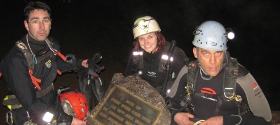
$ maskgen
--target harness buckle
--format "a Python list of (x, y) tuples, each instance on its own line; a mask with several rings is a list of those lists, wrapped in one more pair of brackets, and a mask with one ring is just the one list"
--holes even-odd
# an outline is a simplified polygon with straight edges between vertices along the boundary
[(242, 97), (239, 95), (234, 95), (232, 96), (231, 96), (227, 99), (232, 100), (234, 100), (238, 102), (242, 102)]

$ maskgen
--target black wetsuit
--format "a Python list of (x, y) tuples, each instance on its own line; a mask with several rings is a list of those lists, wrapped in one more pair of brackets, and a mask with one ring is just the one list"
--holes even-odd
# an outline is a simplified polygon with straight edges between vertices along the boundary
[[(164, 51), (164, 49), (169, 49), (166, 46), (154, 53), (149, 53), (143, 50), (141, 51), (145, 52), (143, 54), (143, 64), (144, 68), (140, 71), (142, 71), (142, 75), (140, 75), (140, 77), (148, 82), (148, 83), (159, 91), (163, 85), (165, 80), (165, 76), (164, 72), (159, 72), (159, 65), (162, 58), (162, 55)], [(171, 65), (172, 68), (171, 73), (174, 73), (175, 75), (176, 76), (182, 67), (186, 64), (183, 59), (176, 54), (174, 54), (173, 59), (173, 61)], [(132, 70), (133, 70), (133, 52), (132, 52), (129, 58), (127, 66), (125, 73), (125, 76), (132, 75), (134, 74)], [(179, 49), (181, 48), (175, 47), (175, 49)]]
[[(211, 117), (216, 116), (223, 116), (223, 125), (233, 125), (237, 124), (250, 125), (263, 125), (270, 124), (269, 122), (271, 119), (271, 112), (268, 103), (259, 87), (258, 87), (256, 82), (251, 82), (246, 78), (249, 78), (250, 74), (245, 68), (239, 65), (238, 69), (238, 73), (239, 79), (245, 79), (247, 80), (241, 80), (236, 83), (236, 95), (240, 95), (242, 98), (242, 102), (248, 106), (251, 111), (243, 115), (238, 115), (238, 108), (235, 101), (223, 100), (224, 93), (223, 88), (224, 90), (224, 85), (225, 68), (222, 69), (217, 76), (213, 77), (209, 80), (204, 80), (199, 72), (200, 68), (198, 66), (198, 72), (196, 76), (196, 81), (194, 85), (194, 94), (192, 94), (192, 98), (194, 107), (194, 114), (196, 119), (201, 119), (205, 120)], [(185, 87), (187, 84), (187, 72), (177, 79), (179, 79), (179, 83), (175, 83), (170, 90), (177, 94), (166, 95), (169, 96), (165, 99), (172, 102), (172, 106), (170, 110), (173, 120), (176, 113), (180, 112), (181, 107), (180, 103), (183, 98), (186, 91)], [(251, 91), (248, 91), (256, 88), (252, 88), (252, 84), (256, 85), (257, 90), (253, 90), (260, 95), (255, 95), (255, 93), (251, 93)], [(262, 110), (256, 108), (256, 105), (261, 105), (265, 105)], [(171, 125), (175, 125), (174, 120)], [(249, 99), (251, 103), (249, 105), (248, 101)], [(206, 74), (201, 73), (206, 77)], [(229, 57), (229, 54), (226, 56)]]
[[(18, 100), (22, 106), (21, 108), (15, 109), (12, 110), (14, 121), (16, 124), (21, 125), (28, 120), (27, 115), (27, 111), (34, 122), (38, 124), (42, 124), (46, 123), (42, 121), (43, 115), (48, 111), (55, 114), (55, 117), (59, 115), (65, 116), (65, 119), (69, 119), (72, 120), (72, 118), (67, 118), (66, 114), (64, 113), (57, 95), (57, 92), (53, 89), (47, 94), (40, 98), (36, 98), (36, 92), (39, 91), (31, 81), (29, 73), (29, 69), (26, 58), (17, 46), (14, 46), (10, 51), (3, 59), (1, 63), (3, 78), (7, 86), (7, 95), (15, 95)], [(81, 65), (73, 65), (65, 62), (58, 56), (49, 56), (44, 58), (36, 64), (34, 64), (33, 76), (42, 80), (40, 84), (42, 91), (53, 83), (57, 75), (57, 69), (63, 72), (61, 73), (79, 69)], [(39, 58), (43, 56), (50, 51), (50, 49), (45, 41), (37, 41), (29, 36), (28, 39), (30, 47), (35, 56)], [(48, 39), (50, 40), (54, 49), (59, 50), (59, 45), (57, 41), (53, 38), (49, 37)], [(26, 36), (25, 36), (20, 40), (29, 48), (27, 43)], [(76, 63), (81, 64), (81, 59)]]

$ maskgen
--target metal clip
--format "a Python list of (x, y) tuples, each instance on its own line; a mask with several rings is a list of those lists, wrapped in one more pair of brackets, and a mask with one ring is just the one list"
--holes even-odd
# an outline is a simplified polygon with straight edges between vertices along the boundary
[(12, 111), (8, 111), (6, 114), (6, 121), (9, 125), (13, 125), (13, 120)]
[(242, 102), (242, 97), (239, 95), (233, 95), (235, 96), (231, 96), (230, 95), (229, 100), (234, 100), (238, 102)]

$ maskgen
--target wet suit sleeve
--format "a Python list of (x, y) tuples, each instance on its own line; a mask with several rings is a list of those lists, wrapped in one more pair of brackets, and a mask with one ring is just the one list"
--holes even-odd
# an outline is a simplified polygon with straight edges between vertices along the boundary
[[(242, 125), (263, 125), (270, 124), (272, 117), (272, 116), (269, 104), (268, 103), (265, 96), (256, 81), (250, 73), (249, 73), (243, 77), (241, 77), (236, 80), (238, 84), (238, 87), (239, 85), (242, 92), (243, 90), (244, 96), (241, 97), (248, 106), (249, 106), (251, 113), (248, 113), (244, 115), (236, 116), (224, 116), (224, 124), (230, 124), (228, 125), (240, 123)], [(241, 90), (237, 90), (237, 92), (239, 91)]]
[(70, 72), (74, 72), (72, 71), (76, 72), (80, 70), (82, 68), (84, 67), (81, 65), (81, 64), (83, 60), (81, 59), (77, 59), (77, 57), (74, 61), (73, 59), (73, 63), (68, 63), (63, 60), (58, 56), (56, 56), (56, 63), (59, 70), (63, 73)]
[(186, 60), (184, 60), (188, 57), (183, 58), (180, 56), (176, 54), (172, 57), (174, 57), (172, 64), (172, 68), (171, 66), (173, 72), (177, 75), (173, 77), (177, 78), (176, 77), (179, 73), (183, 66), (184, 67), (186, 64)]
[(172, 120), (174, 123), (174, 116), (179, 112), (181, 107), (180, 102), (181, 101), (183, 96), (182, 96), (185, 92), (186, 91), (185, 88), (187, 81), (187, 66), (184, 66), (180, 71), (177, 77), (174, 82), (174, 83), (170, 89), (170, 91), (167, 95), (166, 99), (167, 105), (170, 111)]

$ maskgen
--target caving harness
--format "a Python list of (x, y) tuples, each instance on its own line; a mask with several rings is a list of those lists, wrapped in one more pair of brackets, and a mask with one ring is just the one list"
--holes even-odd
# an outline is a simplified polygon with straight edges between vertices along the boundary
[[(53, 45), (49, 39), (46, 39), (45, 41), (51, 51), (47, 51), (44, 55), (45, 56), (35, 57), (30, 47), (29, 48), (28, 50), (27, 46), (21, 41), (17, 41), (15, 45), (23, 54), (25, 57), (28, 64), (29, 71), (28, 69), (28, 71), (33, 85), (40, 91), (36, 92), (36, 98), (41, 98), (52, 90), (54, 89), (54, 87), (53, 83), (44, 89), (42, 90), (40, 86), (41, 81), (42, 83), (41, 79), (37, 78), (33, 75), (34, 65), (48, 57), (53, 57), (57, 55), (60, 57), (61, 57), (62, 60), (67, 61), (67, 58), (57, 50), (52, 47)], [(12, 112), (10, 112), (14, 109), (17, 109), (23, 107), (17, 99), (15, 95), (8, 95), (4, 98), (3, 103), (3, 105), (9, 107), (7, 108), (11, 110), (7, 113), (6, 114), (6, 122), (11, 125), (13, 124)], [(60, 75), (63, 73), (57, 69), (57, 73)], [(28, 39), (28, 34), (26, 37), (27, 41)], [(2, 75), (0, 71), (0, 76)], [(27, 121), (31, 123), (33, 122), (29, 121)]]
[(184, 95), (185, 96), (182, 100), (180, 104), (183, 107), (179, 110), (181, 111), (188, 112), (194, 114), (195, 114), (194, 109), (195, 107), (193, 106), (192, 97), (196, 94), (204, 94), (205, 97), (210, 97), (215, 98), (218, 102), (218, 103), (215, 110), (216, 115), (218, 113), (220, 109), (219, 109), (222, 104), (223, 101), (232, 101), (238, 108), (238, 115), (240, 115), (245, 114), (249, 112), (249, 108), (247, 106), (242, 100), (241, 96), (237, 95), (236, 94), (236, 80), (239, 76), (238, 71), (239, 64), (235, 58), (231, 58), (228, 64), (225, 65), (223, 88), (223, 92), (224, 96), (220, 97), (216, 95), (210, 95), (203, 93), (194, 93), (195, 84), (196, 82), (196, 77), (199, 75), (197, 74), (202, 72), (198, 67), (198, 62), (196, 61), (191, 61), (188, 66), (187, 80), (187, 84), (185, 87), (186, 91)]
[[(158, 70), (159, 72), (164, 73), (165, 79), (163, 86), (160, 87), (160, 91), (159, 92), (163, 95), (165, 95), (166, 89), (167, 88), (172, 87), (170, 86), (174, 83), (173, 82), (169, 82), (174, 78), (176, 78), (172, 72), (171, 74), (171, 70), (172, 70), (171, 64), (173, 60), (173, 55), (176, 54), (183, 59), (185, 64), (189, 63), (188, 62), (188, 59), (183, 50), (179, 49), (175, 49), (176, 43), (177, 42), (173, 40), (171, 43), (167, 42), (166, 41), (166, 46), (165, 46), (162, 54), (161, 59), (159, 63)], [(134, 51), (133, 54), (133, 63), (132, 72), (137, 75), (141, 75), (143, 74), (142, 69), (144, 69), (143, 58), (143, 51)]]

